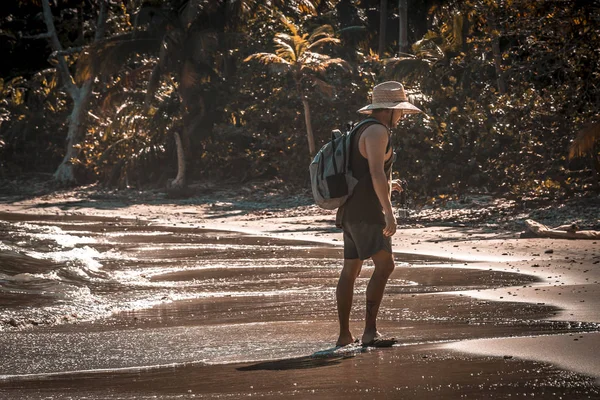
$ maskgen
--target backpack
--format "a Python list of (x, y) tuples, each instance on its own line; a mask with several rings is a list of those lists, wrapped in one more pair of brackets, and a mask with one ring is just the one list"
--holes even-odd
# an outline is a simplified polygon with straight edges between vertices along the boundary
[(311, 182), (312, 193), (316, 204), (322, 208), (332, 210), (337, 208), (344, 204), (351, 195), (358, 181), (353, 175), (351, 170), (352, 138), (357, 131), (367, 123), (381, 123), (374, 118), (368, 118), (351, 127), (347, 132), (343, 133), (338, 129), (332, 131), (332, 139), (321, 148), (315, 156), (309, 167)]

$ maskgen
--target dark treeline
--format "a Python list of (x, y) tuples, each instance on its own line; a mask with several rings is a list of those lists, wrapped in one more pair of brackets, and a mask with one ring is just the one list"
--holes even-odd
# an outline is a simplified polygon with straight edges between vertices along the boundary
[(570, 196), (600, 192), (600, 7), (593, 1), (491, 0), (450, 1), (422, 0), (170, 0), (13, 0), (3, 3), (0, 18), (0, 43), (3, 59), (0, 68), (0, 177), (10, 179), (39, 173), (52, 174), (59, 184), (99, 182), (109, 187), (184, 187), (186, 182), (208, 180), (242, 181), (277, 178), (287, 183), (306, 185), (310, 155), (328, 139), (331, 131), (359, 118), (356, 110), (369, 102), (369, 91), (376, 83), (392, 79), (402, 81), (414, 102), (427, 113), (403, 121), (394, 138), (398, 154), (395, 169), (416, 195), (459, 194), (469, 191), (483, 191), (512, 196)]

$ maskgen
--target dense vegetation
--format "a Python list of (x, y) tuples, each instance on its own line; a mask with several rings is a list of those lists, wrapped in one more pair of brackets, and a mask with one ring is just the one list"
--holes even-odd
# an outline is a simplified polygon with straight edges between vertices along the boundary
[(60, 184), (99, 182), (111, 187), (182, 187), (191, 181), (214, 180), (242, 181), (277, 178), (288, 183), (306, 185), (310, 155), (328, 139), (331, 130), (359, 118), (356, 110), (368, 103), (371, 86), (388, 79), (400, 80), (426, 115), (405, 119), (395, 133), (398, 156), (394, 169), (419, 196), (456, 195), (470, 191), (483, 191), (516, 196), (568, 196), (600, 192), (600, 38), (599, 9), (593, 1), (493, 0), (446, 1), (306, 0), (283, 1), (231, 0), (122, 1), (118, 0), (21, 0), (4, 3), (0, 20), (1, 49), (4, 61), (0, 66), (0, 177), (9, 178), (34, 173), (51, 173)]

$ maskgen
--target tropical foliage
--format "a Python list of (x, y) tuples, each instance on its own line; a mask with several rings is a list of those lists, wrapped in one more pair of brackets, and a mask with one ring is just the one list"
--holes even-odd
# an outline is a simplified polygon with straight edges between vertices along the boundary
[(339, 39), (334, 37), (333, 28), (329, 25), (323, 25), (315, 29), (310, 35), (301, 33), (296, 25), (283, 15), (281, 21), (291, 34), (281, 32), (276, 34), (274, 40), (276, 47), (275, 53), (256, 53), (249, 56), (244, 61), (249, 61), (255, 59), (268, 66), (272, 67), (274, 73), (290, 74), (293, 79), (297, 94), (303, 104), (309, 150), (311, 157), (316, 153), (315, 144), (311, 121), (308, 97), (311, 88), (316, 87), (322, 92), (333, 96), (333, 86), (320, 78), (329, 67), (336, 66), (349, 70), (350, 66), (346, 61), (340, 58), (333, 58), (325, 54), (318, 52), (319, 49), (328, 45), (341, 43)]
[[(187, 181), (274, 179), (306, 187), (308, 157), (328, 139), (331, 131), (359, 118), (355, 111), (369, 101), (369, 89), (378, 82), (394, 78), (404, 83), (413, 99), (427, 114), (403, 121), (394, 139), (398, 155), (394, 170), (408, 181), (413, 195), (424, 197), (440, 193), (458, 195), (468, 191), (487, 191), (513, 196), (573, 196), (600, 191), (600, 71), (598, 8), (591, 2), (504, 1), (480, 0), (456, 1), (307, 0), (281, 1), (178, 0), (133, 2), (96, 0), (50, 2), (46, 0), (10, 2), (0, 20), (1, 49), (7, 61), (0, 66), (0, 176), (8, 177), (31, 173), (54, 174), (65, 159), (78, 168), (72, 176), (80, 183), (96, 182), (115, 187), (184, 186)], [(76, 102), (69, 87), (82, 88), (87, 81), (91, 91), (83, 108), (80, 139), (74, 155), (68, 155), (67, 135)], [(48, 3), (60, 49), (48, 42), (48, 27), (42, 18), (42, 3)], [(101, 38), (96, 35), (103, 5), (107, 7), (106, 29)], [(399, 23), (400, 5), (407, 8), (407, 24)], [(400, 51), (399, 30), (409, 43)], [(383, 2), (388, 14), (379, 18)]]

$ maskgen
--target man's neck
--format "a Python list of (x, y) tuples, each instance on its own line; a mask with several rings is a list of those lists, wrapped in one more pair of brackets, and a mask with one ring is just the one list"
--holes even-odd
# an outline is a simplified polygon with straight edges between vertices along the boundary
[(386, 113), (378, 113), (376, 114), (372, 114), (372, 116), (371, 117), (377, 120), (389, 130), (393, 127), (390, 126), (391, 122), (391, 115), (390, 115)]

